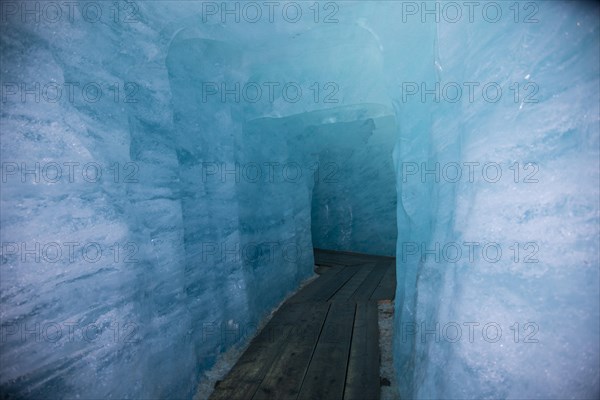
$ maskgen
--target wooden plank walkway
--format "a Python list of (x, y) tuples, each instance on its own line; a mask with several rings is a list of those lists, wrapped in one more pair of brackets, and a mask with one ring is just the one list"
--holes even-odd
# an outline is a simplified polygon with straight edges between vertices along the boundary
[(393, 300), (395, 293), (395, 258), (354, 253), (315, 249), (315, 264), (323, 267), (322, 275), (298, 292), (285, 303), (256, 337), (226, 377), (217, 384), (210, 398), (214, 400), (330, 400), (378, 400), (380, 391), (379, 366), (379, 338), (377, 301)]

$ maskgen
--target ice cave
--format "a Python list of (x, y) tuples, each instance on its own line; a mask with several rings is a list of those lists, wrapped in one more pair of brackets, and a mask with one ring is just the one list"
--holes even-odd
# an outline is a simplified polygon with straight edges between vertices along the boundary
[[(0, 239), (0, 399), (8, 399), (437, 399), (600, 399), (600, 12), (594, 1), (166, 1), (117, 0), (35, 1), (6, 0), (0, 3), (1, 168)], [(287, 321), (307, 330), (291, 339), (277, 334), (261, 342), (266, 327), (287, 309)], [(381, 307), (388, 306), (389, 347), (383, 348)], [(391, 296), (375, 298), (386, 287)], [(388, 375), (379, 374), (386, 359)]]

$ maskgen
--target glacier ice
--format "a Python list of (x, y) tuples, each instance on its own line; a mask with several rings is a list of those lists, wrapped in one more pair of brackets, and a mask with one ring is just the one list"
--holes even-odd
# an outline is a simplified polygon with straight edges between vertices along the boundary
[[(484, 2), (473, 10), (469, 2), (284, 2), (272, 10), (262, 3), (180, 1), (106, 2), (47, 3), (3, 1), (0, 28), (2, 89), (1, 134), (0, 387), (3, 393), (26, 398), (192, 398), (201, 372), (212, 366), (218, 354), (251, 338), (261, 318), (313, 272), (313, 247), (398, 256), (394, 357), (404, 398), (595, 398), (600, 390), (599, 248), (598, 7), (582, 2)], [(254, 21), (251, 6), (263, 11)]]
[[(599, 394), (599, 266), (598, 249), (599, 149), (598, 98), (599, 72), (598, 7), (591, 4), (554, 2), (502, 3), (501, 13), (510, 16), (494, 23), (479, 18), (471, 23), (466, 17), (456, 24), (444, 21), (418, 33), (421, 42), (436, 44), (432, 49), (415, 49), (413, 62), (428, 68), (409, 67), (397, 81), (425, 83), (429, 91), (439, 83), (441, 100), (435, 104), (434, 94), (397, 94), (395, 99), (402, 123), (395, 155), (398, 177), (398, 280), (395, 360), (404, 398), (597, 398)], [(474, 99), (468, 99), (466, 84), (488, 85), (489, 93), (473, 89)], [(535, 13), (531, 23), (515, 23), (514, 5), (522, 11), (521, 18)], [(457, 84), (465, 90), (461, 101), (455, 101)], [(457, 164), (464, 176), (456, 181)], [(416, 88), (404, 85), (412, 93)]]
[[(191, 398), (201, 372), (212, 366), (218, 354), (252, 336), (260, 319), (313, 271), (311, 231), (312, 192), (323, 170), (317, 166), (341, 161), (324, 157), (323, 124), (346, 127), (353, 141), (367, 134), (375, 136), (367, 149), (372, 157), (383, 151), (387, 159), (372, 168), (387, 167), (386, 196), (380, 201), (392, 221), (395, 215), (391, 155), (394, 137), (391, 107), (382, 105), (383, 87), (369, 85), (369, 71), (351, 62), (351, 47), (369, 44), (377, 56), (377, 47), (365, 29), (344, 29), (336, 26), (317, 31), (291, 24), (221, 24), (217, 18), (202, 25), (203, 2), (104, 3), (92, 2), (77, 4), (80, 13), (59, 21), (45, 3), (9, 2), (2, 10), (2, 247), (1, 294), (2, 344), (0, 378), (3, 393), (19, 397), (142, 398)], [(371, 232), (348, 220), (352, 234), (345, 234), (344, 248), (392, 252), (396, 235), (393, 223)], [(292, 91), (268, 93), (270, 82), (291, 83), (305, 90), (301, 101), (291, 101)], [(323, 103), (330, 94), (359, 76), (366, 82)], [(245, 101), (253, 86), (256, 81), (266, 91), (260, 101)], [(243, 101), (235, 102), (235, 92), (221, 99), (221, 83), (227, 92), (241, 82)], [(330, 75), (322, 66), (327, 53), (340, 71)], [(336, 233), (320, 233), (323, 246), (335, 246)], [(321, 59), (300, 56), (320, 42)], [(293, 47), (285, 45), (300, 32), (309, 37)], [(353, 169), (366, 168), (363, 156), (355, 157)], [(285, 40), (274, 40), (270, 29), (280, 30)], [(367, 207), (359, 195), (352, 207)], [(381, 70), (381, 56), (371, 63)], [(333, 35), (339, 38), (331, 43), (322, 39)], [(278, 62), (264, 62), (278, 53)], [(351, 185), (347, 173), (343, 184)], [(369, 219), (366, 212), (356, 218)]]

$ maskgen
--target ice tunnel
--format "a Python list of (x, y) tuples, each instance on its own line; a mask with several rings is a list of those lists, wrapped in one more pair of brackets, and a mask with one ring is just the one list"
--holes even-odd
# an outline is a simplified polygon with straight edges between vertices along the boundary
[(315, 276), (315, 249), (396, 258), (392, 360), (397, 399), (596, 399), (600, 397), (600, 13), (594, 1), (437, 2), (433, 1), (114, 1), (4, 1), (0, 6), (1, 139), (0, 266), (0, 398), (5, 399), (197, 399), (204, 381), (223, 365), (223, 356), (250, 343), (274, 309)]

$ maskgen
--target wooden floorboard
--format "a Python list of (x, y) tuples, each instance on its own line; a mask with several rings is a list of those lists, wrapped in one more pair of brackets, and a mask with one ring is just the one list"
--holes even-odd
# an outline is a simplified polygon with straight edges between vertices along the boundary
[(253, 341), (224, 380), (218, 384), (211, 399), (218, 400), (242, 400), (251, 399), (261, 383), (269, 368), (287, 342), (289, 336), (296, 326), (297, 322), (306, 311), (306, 304), (285, 304)]
[(358, 302), (357, 306), (352, 338), (352, 343), (345, 385), (344, 400), (379, 400), (380, 386), (379, 365), (380, 355), (378, 343), (379, 334), (378, 325), (378, 313), (377, 304), (372, 302)]
[(344, 303), (338, 302), (332, 304), (324, 327), (302, 385), (298, 400), (331, 399), (342, 399), (344, 390), (345, 378), (353, 326), (356, 303)]
[(298, 302), (313, 301), (315, 297), (332, 285), (336, 285), (344, 277), (337, 276), (344, 271), (346, 267), (344, 266), (337, 266), (330, 269), (309, 285), (306, 286), (288, 300), (288, 302)]
[(328, 300), (335, 301), (342, 301), (344, 302), (350, 300), (351, 297), (362, 284), (371, 272), (375, 266), (374, 262), (369, 264), (363, 264), (357, 267), (347, 267), (356, 270), (355, 274), (338, 290), (328, 298)]
[(379, 260), (390, 260), (394, 261), (395, 257), (352, 252), (323, 249), (319, 249), (315, 248), (314, 251), (315, 256), (315, 260), (323, 259), (338, 260), (344, 260), (348, 261), (352, 263), (359, 262)]
[[(337, 292), (340, 288), (346, 284), (358, 270), (358, 268), (352, 267), (342, 267), (341, 271), (332, 276), (329, 272), (326, 278), (318, 285), (313, 288), (311, 284), (304, 289), (300, 291), (297, 295), (292, 297), (289, 301), (292, 302), (319, 301), (326, 301)], [(320, 277), (317, 281), (321, 279)]]
[(389, 267), (386, 263), (381, 262), (377, 262), (374, 268), (370, 272), (366, 278), (353, 294), (351, 299), (357, 301), (367, 301), (370, 299), (374, 292), (380, 284), (383, 278)]
[(295, 399), (298, 395), (305, 375), (314, 352), (330, 307), (330, 303), (312, 303), (307, 308), (307, 312), (299, 322), (298, 328), (292, 333), (284, 346), (279, 350), (279, 354), (270, 367), (265, 377), (252, 400), (264, 400)]
[(392, 300), (395, 298), (396, 284), (396, 271), (395, 263), (391, 263), (391, 265), (387, 268), (385, 273), (379, 284), (371, 296), (371, 300)]
[(379, 338), (377, 300), (392, 300), (395, 294), (395, 258), (389, 257), (315, 249), (315, 264), (321, 262), (328, 266), (320, 276), (285, 302), (256, 337), (225, 378), (217, 384), (210, 400), (320, 399), (325, 400), (379, 400)]

